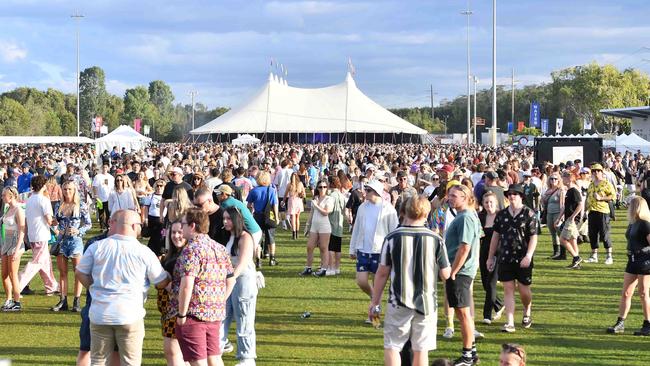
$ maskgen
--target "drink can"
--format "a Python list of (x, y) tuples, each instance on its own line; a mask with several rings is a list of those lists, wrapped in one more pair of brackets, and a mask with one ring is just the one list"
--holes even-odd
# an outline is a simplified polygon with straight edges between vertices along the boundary
[(306, 319), (306, 318), (310, 318), (311, 317), (311, 313), (309, 311), (305, 311), (301, 316), (301, 318)]

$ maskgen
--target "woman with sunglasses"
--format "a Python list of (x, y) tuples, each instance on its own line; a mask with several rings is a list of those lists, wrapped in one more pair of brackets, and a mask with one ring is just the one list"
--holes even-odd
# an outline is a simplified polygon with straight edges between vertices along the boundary
[(136, 199), (135, 193), (130, 186), (130, 180), (125, 174), (118, 174), (115, 179), (115, 189), (110, 193), (108, 201), (109, 212), (111, 213), (120, 210), (128, 209), (127, 210), (139, 211), (139, 205)]
[(548, 179), (547, 189), (542, 198), (542, 205), (545, 209), (546, 219), (546, 223), (552, 238), (553, 254), (549, 259), (558, 260), (562, 260), (566, 259), (566, 249), (560, 245), (559, 238), (559, 226), (562, 213), (565, 210), (563, 209), (565, 192), (564, 187), (558, 172), (553, 172)]
[(165, 180), (160, 179), (154, 183), (154, 191), (144, 199), (143, 214), (145, 218), (144, 225), (148, 227), (149, 235), (148, 247), (160, 258), (163, 254), (165, 240), (162, 234), (163, 224), (163, 218), (166, 216), (161, 207), (162, 195), (165, 185)]
[(193, 174), (191, 184), (193, 194), (192, 197), (197, 191), (197, 190), (203, 187), (207, 187), (207, 185), (205, 181), (205, 178), (202, 172), (197, 172)]
[(226, 318), (221, 324), (221, 345), (226, 344), (229, 329), (232, 322), (236, 321), (237, 347), (236, 357), (239, 361), (238, 365), (254, 365), (256, 356), (256, 345), (255, 322), (256, 302), (258, 292), (254, 259), (255, 254), (254, 241), (250, 233), (245, 230), (244, 219), (240, 211), (235, 207), (230, 207), (223, 213), (223, 220), (224, 228), (230, 232), (230, 238), (226, 245), (226, 250), (229, 254), (234, 270), (233, 276), (236, 281), (231, 294), (226, 302)]
[[(73, 273), (81, 258), (83, 251), (83, 245), (82, 236), (91, 228), (92, 223), (87, 206), (81, 199), (75, 183), (70, 180), (62, 184), (62, 199), (59, 209), (56, 213), (57, 229), (55, 231), (61, 244), (60, 250), (57, 256), (57, 266), (59, 270), (60, 300), (51, 310), (56, 312), (68, 310), (67, 296), (68, 284), (68, 259), (72, 260)], [(74, 296), (73, 305), (71, 311), (76, 312), (81, 311), (79, 300), (82, 289), (81, 283), (75, 279), (74, 284)]]
[[(175, 335), (176, 316), (169, 316), (170, 312), (170, 291), (166, 288), (158, 289), (157, 305), (161, 315), (163, 346), (164, 353), (168, 366), (181, 366), (185, 365), (178, 342)], [(180, 221), (175, 221), (170, 227), (168, 238), (172, 244), (169, 251), (162, 261), (163, 268), (172, 276), (174, 275), (174, 270), (177, 260), (187, 243), (187, 239), (183, 238), (183, 229)]]
[[(322, 277), (326, 275), (328, 266), (328, 249), (330, 237), (332, 230), (328, 215), (332, 212), (333, 206), (333, 202), (332, 198), (328, 196), (328, 184), (326, 180), (320, 180), (316, 186), (315, 194), (311, 202), (311, 210), (307, 225), (305, 234), (308, 235), (307, 252), (307, 257), (305, 269), (300, 274), (300, 276), (306, 276), (312, 274), (317, 277)], [(314, 249), (319, 246), (321, 263), (320, 268), (317, 272), (312, 271), (313, 254)]]

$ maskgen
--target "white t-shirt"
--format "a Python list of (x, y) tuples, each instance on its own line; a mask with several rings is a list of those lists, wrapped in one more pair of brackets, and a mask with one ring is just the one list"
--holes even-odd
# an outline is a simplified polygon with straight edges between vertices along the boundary
[(158, 195), (152, 194), (150, 195), (145, 197), (144, 205), (149, 207), (148, 210), (148, 215), (150, 216), (157, 217), (161, 217), (160, 206), (162, 199), (162, 195)]
[(89, 316), (91, 323), (102, 325), (122, 325), (131, 324), (144, 318), (145, 314), (144, 303), (150, 284), (156, 284), (165, 280), (167, 275), (156, 256), (147, 246), (143, 245), (135, 238), (119, 235), (114, 235), (90, 246), (85, 252), (76, 268), (81, 272), (92, 277), (93, 283), (89, 289), (93, 300), (90, 309)]
[(107, 202), (109, 198), (110, 193), (114, 190), (114, 180), (115, 180), (113, 176), (109, 174), (98, 173), (93, 180), (92, 187), (96, 188), (97, 196), (102, 202)]
[(28, 240), (31, 242), (48, 242), (51, 237), (49, 226), (46, 220), (45, 215), (53, 216), (52, 208), (50, 200), (42, 194), (33, 194), (26, 202), (25, 216), (28, 229)]
[(377, 225), (382, 208), (383, 204), (381, 201), (375, 204), (370, 202), (366, 207), (367, 212), (365, 214), (364, 230), (363, 247), (359, 249), (361, 252), (369, 254), (373, 253), (374, 242)]
[(293, 170), (289, 169), (290, 168), (286, 168), (281, 170), (280, 174), (277, 175), (275, 179), (274, 183), (278, 188), (278, 196), (280, 197), (284, 197), (286, 193), (287, 187), (290, 181), (291, 175), (293, 174)]

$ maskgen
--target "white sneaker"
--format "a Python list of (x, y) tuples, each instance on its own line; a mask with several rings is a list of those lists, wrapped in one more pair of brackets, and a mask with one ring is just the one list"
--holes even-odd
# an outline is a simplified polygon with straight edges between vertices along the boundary
[(493, 320), (497, 320), (501, 318), (503, 313), (504, 313), (505, 310), (505, 306), (506, 305), (502, 306), (500, 310), (495, 313), (492, 319)]
[(338, 275), (341, 273), (340, 268), (336, 268), (338, 269), (335, 269), (335, 274)]
[(610, 255), (609, 254), (606, 258), (605, 262), (603, 263), (606, 265), (612, 265), (613, 263), (613, 257)]
[(482, 322), (484, 323), (482, 324), (490, 325), (492, 324), (492, 320), (487, 318), (484, 318)]
[(480, 332), (475, 329), (474, 332), (474, 336), (475, 340), (483, 339), (485, 338), (484, 334)]
[(446, 328), (443, 334), (443, 338), (447, 339), (451, 339), (453, 337), (454, 333), (454, 329), (452, 328)]
[(583, 262), (588, 263), (597, 263), (598, 261), (598, 257), (595, 255), (591, 255), (591, 256)]
[(326, 276), (335, 276), (336, 274), (335, 270), (329, 269), (327, 269), (326, 272)]
[(222, 352), (225, 353), (230, 353), (234, 351), (234, 345), (228, 340), (227, 339)]

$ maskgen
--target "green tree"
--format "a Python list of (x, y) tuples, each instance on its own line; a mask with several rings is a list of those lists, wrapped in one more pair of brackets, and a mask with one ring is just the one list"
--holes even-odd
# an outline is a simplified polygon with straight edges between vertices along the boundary
[(0, 133), (3, 135), (26, 135), (29, 126), (30, 116), (26, 109), (17, 101), (8, 97), (2, 97), (0, 100)]
[(104, 70), (97, 66), (93, 66), (82, 71), (80, 75), (80, 118), (81, 130), (85, 136), (90, 136), (91, 123), (93, 118), (97, 115), (102, 115), (106, 112), (106, 108), (108, 97), (105, 84), (105, 75)]
[(106, 107), (102, 117), (103, 117), (103, 124), (108, 126), (109, 130), (112, 130), (116, 128), (120, 125), (120, 118), (124, 111), (124, 100), (117, 96), (113, 95), (109, 95), (107, 99)]
[(156, 108), (156, 117), (153, 128), (155, 129), (154, 134), (157, 138), (165, 140), (168, 134), (172, 131), (174, 114), (174, 108), (173, 104), (174, 96), (170, 87), (164, 81), (158, 80), (150, 82), (148, 89), (151, 104)]
[(124, 98), (124, 108), (121, 120), (126, 124), (133, 126), (134, 119), (140, 118), (142, 121), (142, 125), (147, 124), (155, 126), (158, 116), (157, 109), (150, 101), (149, 93), (147, 88), (143, 86), (137, 86), (134, 88), (126, 90)]

